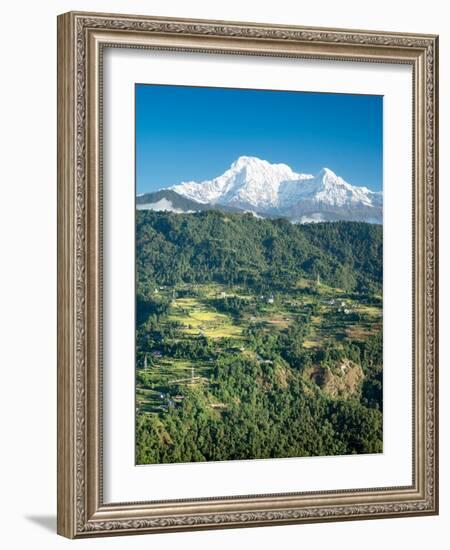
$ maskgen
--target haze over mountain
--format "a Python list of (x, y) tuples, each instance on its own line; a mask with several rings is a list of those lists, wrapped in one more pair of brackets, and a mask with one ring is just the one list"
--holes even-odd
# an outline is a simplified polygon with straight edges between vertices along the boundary
[(366, 187), (352, 185), (327, 168), (323, 168), (317, 175), (296, 173), (287, 164), (272, 164), (256, 157), (241, 156), (221, 175), (213, 179), (200, 182), (190, 181), (181, 183), (154, 193), (148, 193), (137, 197), (137, 208), (178, 212), (189, 212), (212, 209), (246, 211), (265, 217), (286, 217), (296, 223), (345, 220), (350, 221), (364, 221), (372, 223), (382, 223), (382, 193), (372, 191)]

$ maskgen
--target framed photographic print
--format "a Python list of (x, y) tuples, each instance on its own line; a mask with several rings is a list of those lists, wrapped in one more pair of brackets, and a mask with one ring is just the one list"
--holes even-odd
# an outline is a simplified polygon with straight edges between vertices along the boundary
[(437, 36), (71, 12), (58, 17), (58, 532), (67, 538), (434, 514), (438, 511), (437, 325)]

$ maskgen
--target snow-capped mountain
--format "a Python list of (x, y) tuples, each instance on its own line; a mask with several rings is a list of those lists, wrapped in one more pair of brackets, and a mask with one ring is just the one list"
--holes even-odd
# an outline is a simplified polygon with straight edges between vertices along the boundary
[(208, 205), (225, 206), (268, 216), (285, 216), (295, 222), (349, 220), (382, 223), (382, 193), (373, 192), (366, 187), (353, 186), (327, 168), (323, 168), (317, 175), (296, 173), (287, 164), (273, 164), (255, 157), (241, 156), (221, 175), (213, 179), (200, 182), (189, 181), (173, 186), (167, 189), (200, 205)]
[(201, 203), (223, 204), (264, 211), (278, 206), (279, 188), (282, 183), (288, 181), (297, 181), (313, 177), (309, 175), (297, 174), (286, 164), (273, 164), (255, 157), (240, 156), (225, 173), (211, 180), (200, 182), (184, 182), (170, 188), (176, 192), (186, 197)]
[(365, 187), (353, 186), (327, 168), (323, 168), (317, 175), (299, 186), (292, 182), (284, 182), (280, 189), (280, 199), (279, 210), (292, 219), (301, 223), (311, 221), (329, 221), (342, 220), (365, 221), (373, 223), (382, 223), (382, 192), (374, 192)]

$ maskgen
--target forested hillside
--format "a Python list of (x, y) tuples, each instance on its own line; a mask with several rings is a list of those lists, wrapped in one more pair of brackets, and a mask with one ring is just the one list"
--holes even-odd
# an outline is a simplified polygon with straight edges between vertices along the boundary
[(284, 220), (259, 219), (250, 214), (221, 213), (216, 211), (188, 214), (136, 211), (136, 379), (137, 383), (136, 460), (138, 464), (369, 453), (382, 452), (382, 227), (365, 223), (343, 222), (297, 225)]
[(342, 222), (296, 225), (282, 218), (276, 220), (258, 219), (250, 214), (226, 214), (215, 211), (184, 215), (144, 211), (137, 211), (136, 241), (138, 280), (138, 293), (144, 293), (147, 286), (157, 284), (176, 284), (182, 282), (215, 282), (227, 284), (243, 284), (254, 288), (281, 287), (300, 277), (320, 277), (324, 283), (350, 291), (380, 291), (382, 283), (382, 225), (353, 222)]

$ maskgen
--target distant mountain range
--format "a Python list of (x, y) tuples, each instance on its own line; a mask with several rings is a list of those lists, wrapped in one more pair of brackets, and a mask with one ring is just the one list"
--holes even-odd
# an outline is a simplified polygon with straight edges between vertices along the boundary
[(139, 195), (136, 200), (136, 209), (146, 209), (159, 211), (192, 212), (216, 209), (224, 211), (250, 212), (257, 216), (266, 217), (285, 217), (295, 223), (345, 220), (350, 221), (363, 221), (373, 223), (382, 223), (382, 212), (383, 200), (381, 192), (374, 192), (365, 187), (351, 185), (328, 168), (324, 168), (316, 175), (296, 173), (287, 164), (273, 164), (255, 157), (241, 156), (221, 175), (213, 179), (200, 182), (184, 182), (156, 192)]

